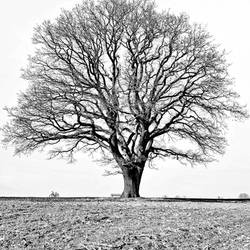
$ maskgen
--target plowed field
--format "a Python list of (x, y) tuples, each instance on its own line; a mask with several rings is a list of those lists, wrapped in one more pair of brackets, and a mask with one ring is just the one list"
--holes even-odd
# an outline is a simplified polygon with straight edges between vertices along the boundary
[(209, 203), (187, 202), (163, 202), (139, 200), (117, 200), (113, 201), (105, 200), (77, 201), (52, 201), (40, 202), (34, 201), (0, 200), (0, 249), (32, 249), (36, 250), (43, 249), (80, 249), (84, 250), (103, 249), (142, 249), (218, 249), (250, 249), (250, 203)]

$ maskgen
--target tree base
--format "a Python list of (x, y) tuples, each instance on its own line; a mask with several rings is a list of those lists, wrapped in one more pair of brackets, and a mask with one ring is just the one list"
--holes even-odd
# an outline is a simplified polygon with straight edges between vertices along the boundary
[(123, 198), (138, 198), (141, 196), (139, 194), (131, 193), (125, 193), (123, 192), (120, 197)]

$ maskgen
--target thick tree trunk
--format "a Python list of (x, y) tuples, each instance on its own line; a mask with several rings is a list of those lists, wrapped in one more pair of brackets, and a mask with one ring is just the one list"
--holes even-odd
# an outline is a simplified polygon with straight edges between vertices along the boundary
[(132, 165), (128, 167), (124, 167), (123, 165), (122, 169), (124, 182), (124, 189), (122, 194), (121, 197), (125, 198), (140, 197), (139, 193), (139, 189), (142, 175), (144, 167), (144, 164), (139, 164), (141, 165), (135, 164)]

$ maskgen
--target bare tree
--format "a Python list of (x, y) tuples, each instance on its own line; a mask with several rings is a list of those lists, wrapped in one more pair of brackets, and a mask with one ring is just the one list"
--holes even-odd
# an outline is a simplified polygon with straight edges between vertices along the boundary
[(178, 16), (164, 12), (159, 12), (151, 1), (143, 0), (103, 0), (96, 2), (87, 0), (70, 11), (63, 11), (55, 22), (45, 21), (35, 29), (33, 41), (37, 48), (35, 55), (29, 58), (29, 65), (22, 76), (31, 83), (26, 92), (20, 95), (17, 107), (7, 109), (12, 120), (3, 129), (5, 133), (4, 143), (14, 143), (17, 153), (26, 153), (48, 146), (51, 157), (64, 156), (71, 158), (76, 151), (102, 152), (104, 163), (114, 163), (124, 178), (124, 186), (123, 197), (139, 197), (139, 186), (145, 165), (157, 157), (171, 157), (182, 162), (197, 163), (206, 163), (212, 161), (214, 155), (223, 153), (226, 142), (224, 137), (225, 119), (229, 116), (239, 119), (247, 118), (247, 111), (237, 103), (238, 95), (231, 89), (232, 81), (228, 75), (225, 54), (213, 42), (207, 31), (199, 25), (189, 23), (188, 17), (183, 14)]

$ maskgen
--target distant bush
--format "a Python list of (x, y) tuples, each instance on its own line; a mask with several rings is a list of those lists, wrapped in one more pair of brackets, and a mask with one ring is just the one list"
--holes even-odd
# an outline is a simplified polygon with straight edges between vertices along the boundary
[(250, 198), (250, 196), (246, 193), (243, 193), (239, 194), (238, 198), (242, 199), (246, 199)]
[(49, 197), (54, 198), (59, 197), (59, 193), (57, 192), (52, 191), (50, 195), (49, 196)]
[(186, 198), (185, 194), (184, 196), (178, 195), (177, 194), (174, 198), (180, 199), (181, 198)]

